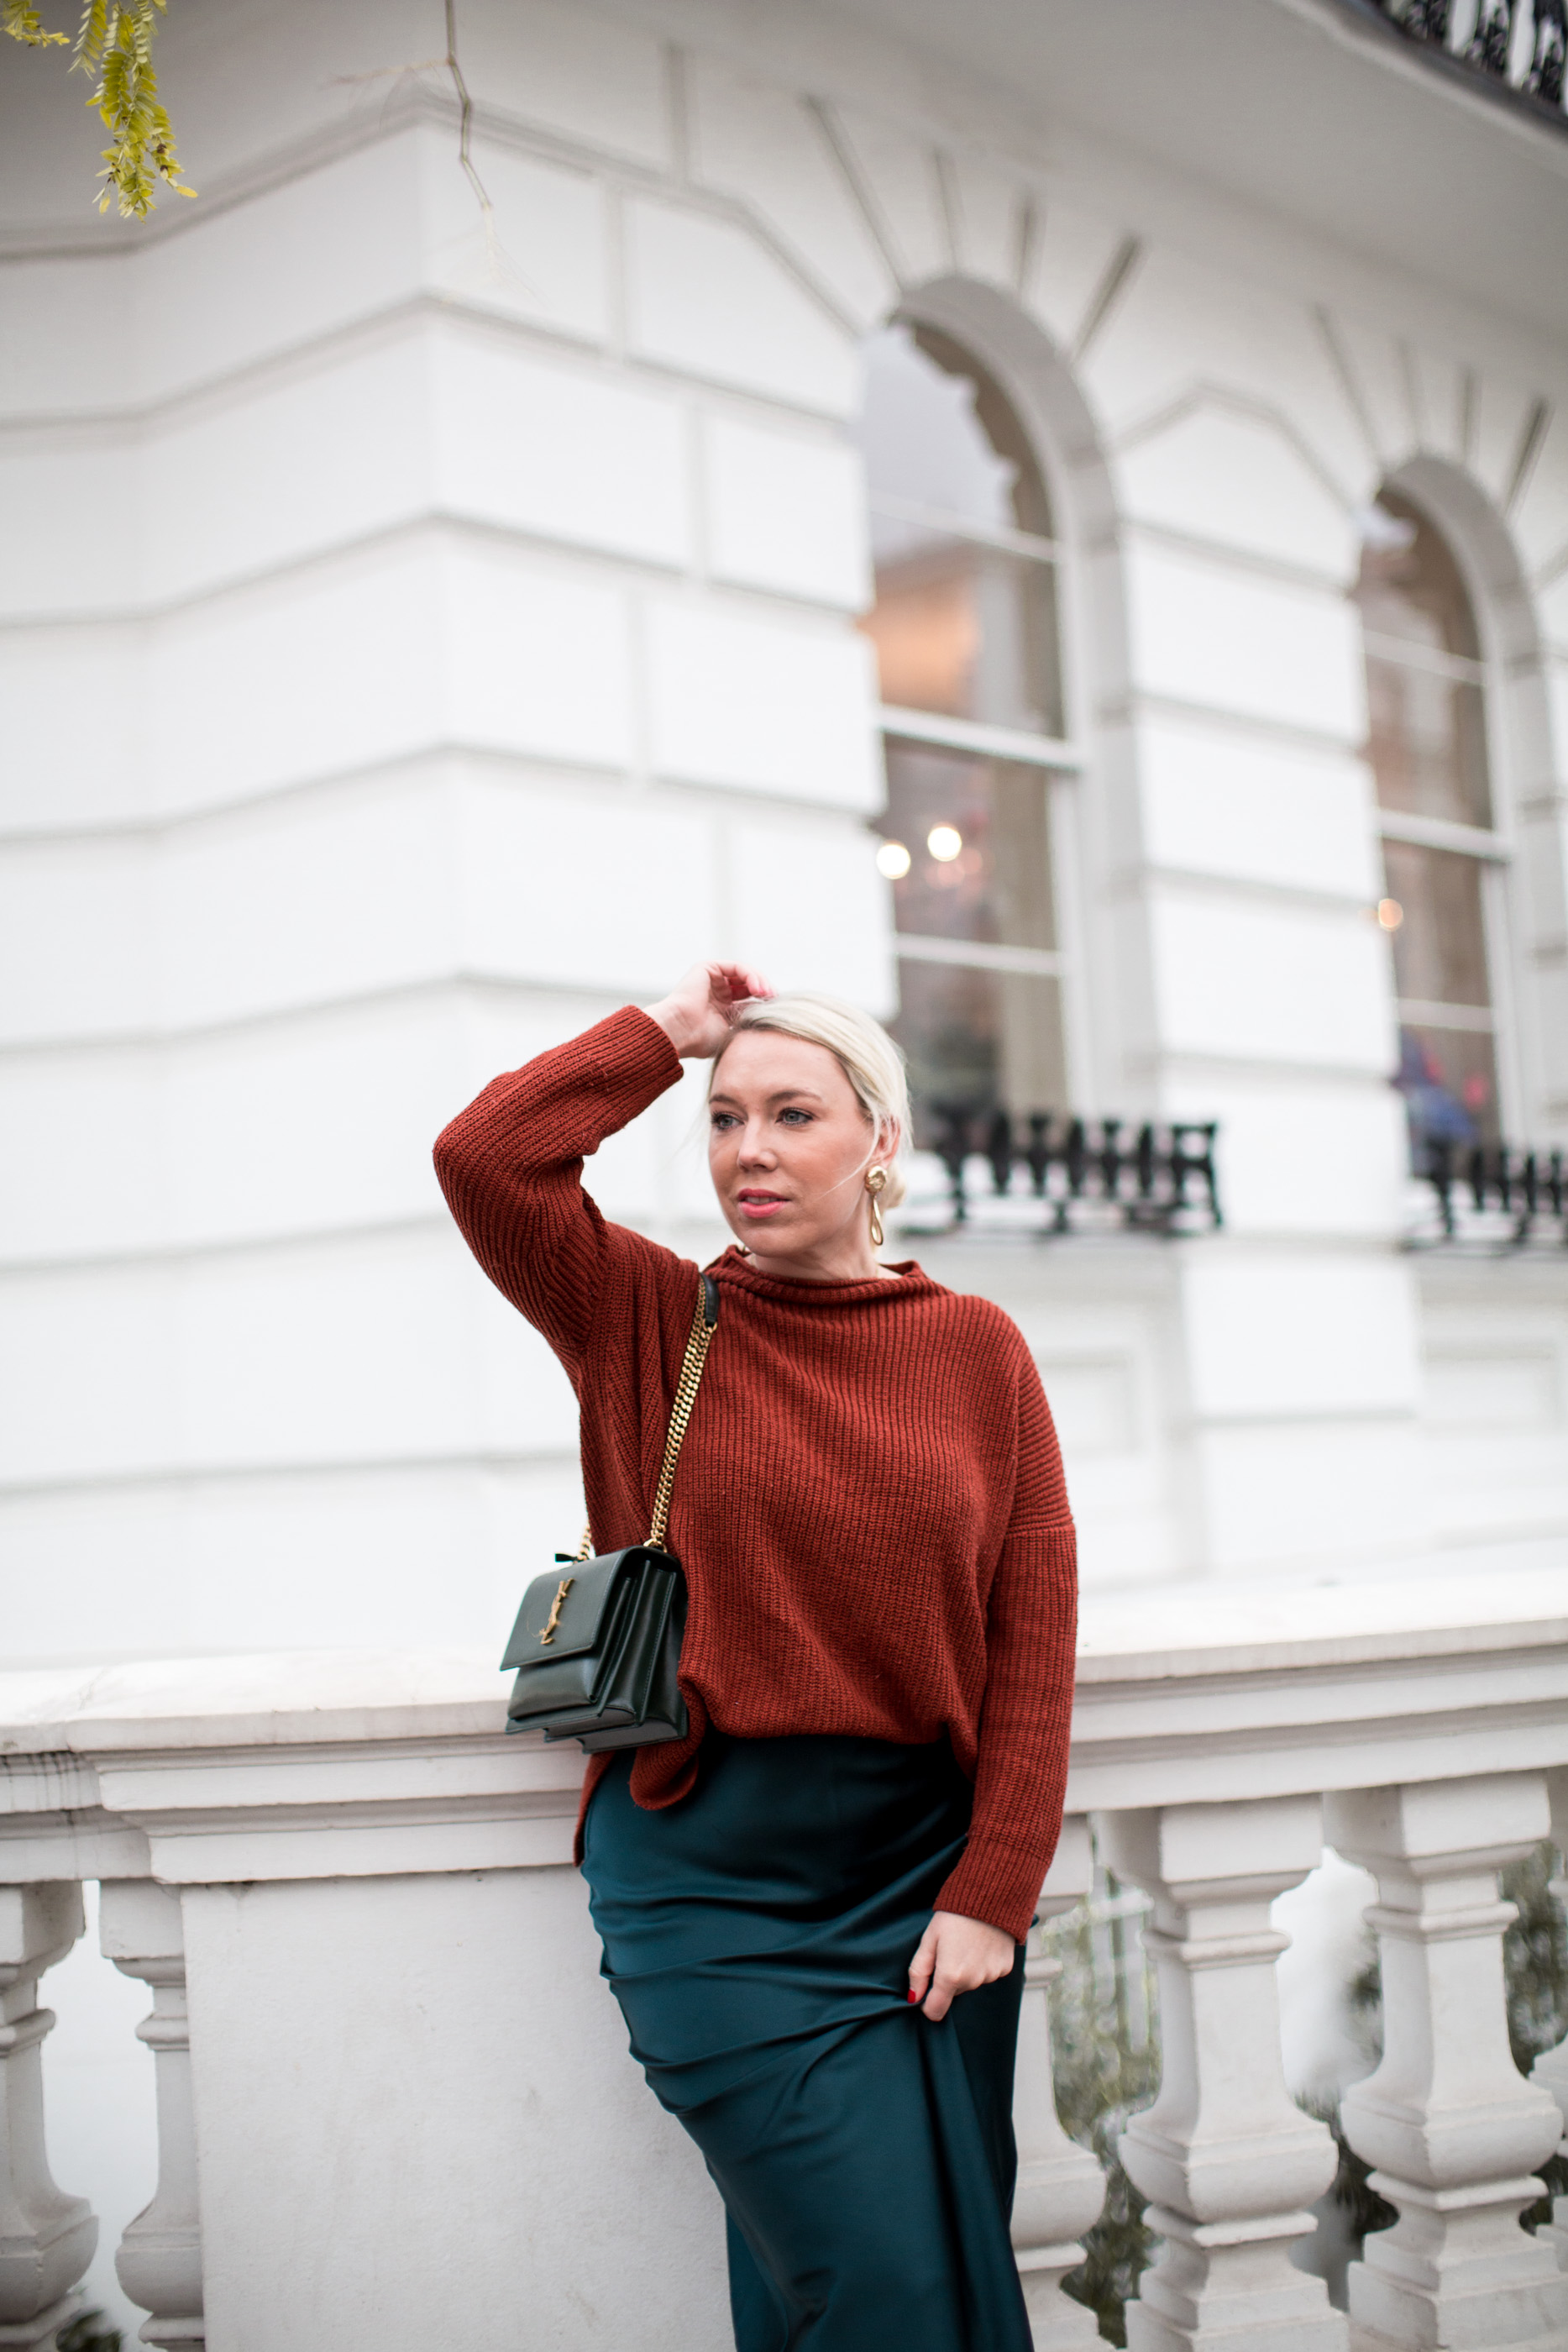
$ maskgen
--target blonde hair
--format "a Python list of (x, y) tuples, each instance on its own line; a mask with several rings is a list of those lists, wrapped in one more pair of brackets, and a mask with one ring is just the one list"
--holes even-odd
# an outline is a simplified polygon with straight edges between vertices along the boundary
[[(906, 1181), (901, 1161), (910, 1139), (912, 1117), (904, 1057), (883, 1027), (856, 1005), (825, 994), (801, 991), (745, 1002), (735, 1016), (730, 1038), (745, 1030), (769, 1031), (824, 1047), (836, 1057), (873, 1132), (885, 1122), (897, 1127), (898, 1144), (887, 1165), (888, 1183), (879, 1197), (883, 1207), (895, 1207), (905, 1196)], [(713, 1062), (709, 1089), (727, 1045), (728, 1039)]]

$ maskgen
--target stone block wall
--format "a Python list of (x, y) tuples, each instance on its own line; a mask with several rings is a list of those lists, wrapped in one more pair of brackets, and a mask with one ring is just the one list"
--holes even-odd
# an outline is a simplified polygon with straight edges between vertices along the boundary
[[(852, 434), (862, 336), (899, 310), (965, 336), (1038, 435), (1067, 547), (1071, 719), (1086, 767), (1054, 793), (1073, 1087), (1082, 1108), (1221, 1118), (1228, 1234), (1165, 1255), (924, 1253), (945, 1279), (991, 1288), (1029, 1327), (1081, 1430), (1085, 1575), (1365, 1574), (1451, 1539), (1520, 1540), (1482, 1399), (1424, 1418), (1422, 1299), (1394, 1238), (1403, 1171), (1391, 1003), (1354, 613), (1355, 518), (1384, 478), (1425, 466), (1488, 593), (1511, 686), (1498, 707), (1500, 767), (1520, 845), (1511, 947), (1513, 1122), (1534, 1136), (1563, 1131), (1563, 803), (1552, 743), (1568, 626), (1568, 429), (1563, 352), (1441, 289), (1350, 257), (1174, 176), (1036, 133), (977, 81), (938, 87), (914, 51), (804, 16), (790, 28), (495, 1), (459, 12), (492, 234), (464, 176), (428, 8), (208, 8), (160, 36), (199, 204), (166, 207), (141, 235), (77, 218), (90, 158), (46, 59), (0, 57), (5, 126), (0, 686), (9, 715), (0, 866), (5, 1364), (0, 1467), (23, 1652), (140, 1651), (489, 1635), (528, 1560), (576, 1524), (572, 1400), (540, 1344), (484, 1288), (446, 1223), (428, 1168), (429, 1139), (486, 1077), (711, 954), (892, 1007), (892, 916), (863, 822), (880, 803), (864, 507)], [(595, 1164), (603, 1205), (694, 1252), (714, 1248), (686, 1085)], [(1554, 1293), (1534, 1307), (1558, 1419), (1568, 1393), (1568, 1312)], [(1568, 1529), (1568, 1489), (1549, 1467), (1536, 1484), (1530, 1540)]]

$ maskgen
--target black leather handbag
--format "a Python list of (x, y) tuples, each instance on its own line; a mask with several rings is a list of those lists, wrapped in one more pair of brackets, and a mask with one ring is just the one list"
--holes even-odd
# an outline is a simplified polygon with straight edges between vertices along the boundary
[(687, 1605), (684, 1573), (664, 1541), (675, 1466), (717, 1320), (717, 1285), (704, 1273), (666, 1435), (664, 1455), (648, 1537), (644, 1544), (591, 1558), (587, 1529), (578, 1556), (556, 1555), (566, 1574), (546, 1573), (528, 1585), (501, 1665), (517, 1670), (507, 1709), (507, 1731), (542, 1730), (547, 1740), (575, 1738), (588, 1750), (653, 1744), (685, 1738), (690, 1718), (676, 1678)]

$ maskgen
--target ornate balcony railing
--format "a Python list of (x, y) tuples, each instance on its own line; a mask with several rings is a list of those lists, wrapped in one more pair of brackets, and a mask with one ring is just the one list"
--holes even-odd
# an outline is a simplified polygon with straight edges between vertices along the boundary
[(1470, 79), (1558, 124), (1568, 124), (1564, 110), (1565, 62), (1568, 58), (1568, 7), (1563, 0), (1339, 0), (1352, 14), (1387, 24), (1427, 50), (1440, 68)]
[(1061, 1114), (982, 1111), (960, 1104), (932, 1104), (936, 1132), (931, 1147), (946, 1172), (952, 1222), (967, 1223), (976, 1197), (969, 1187), (977, 1174), (992, 1200), (1031, 1202), (1039, 1213), (1030, 1223), (1047, 1236), (1109, 1227), (1167, 1236), (1218, 1228), (1222, 1222), (1216, 1164), (1217, 1122), (1139, 1122), (1116, 1118), (1095, 1120)]
[[(525, 2340), (565, 2352), (716, 2352), (729, 2340), (720, 2209), (694, 2149), (643, 2087), (599, 1970), (583, 1885), (570, 1866), (583, 1758), (504, 1733), (504, 1684), (487, 1656), (423, 1650), (34, 1670), (0, 1676), (0, 2342), (50, 2352), (72, 2319), (98, 2229), (86, 2200), (50, 2180), (42, 2044), (55, 2021), (36, 1989), (82, 1933), (81, 1880), (98, 1880), (104, 1958), (152, 1989), (159, 2148), (157, 2191), (121, 2239), (117, 2269), (154, 2347), (415, 2352)], [(1207, 1599), (1192, 1590), (1085, 1604), (1064, 1834), (1039, 1906), (1042, 1923), (1068, 1916), (1092, 1889), (1090, 1816), (1105, 1866), (1149, 1899), (1117, 1921), (1155, 1975), (1164, 2085), (1119, 2143), (1161, 2245), (1127, 2313), (1134, 2347), (1422, 2351), (1435, 2345), (1568, 2345), (1568, 2198), (1533, 2237), (1519, 2226), (1568, 2119), (1568, 2042), (1521, 2074), (1510, 2053), (1498, 1873), (1568, 1833), (1568, 1635), (1560, 1581), (1546, 1572), (1490, 1579), (1483, 1597), (1431, 1582)], [(1343, 2099), (1342, 2129), (1397, 2217), (1350, 2269), (1348, 2318), (1292, 2258), (1337, 2168), (1330, 2131), (1290, 2095), (1281, 2045), (1273, 1901), (1313, 1872), (1327, 1843), (1376, 1881), (1365, 1921), (1381, 1951), (1385, 2056)], [(1020, 2168), (1011, 2230), (1038, 2352), (1097, 2352), (1094, 2315), (1061, 2291), (1107, 2194), (1099, 2158), (1062, 2131), (1053, 2091), (1050, 2012), (1062, 1969), (1051, 1937), (1031, 1938), (1014, 2098)], [(105, 2065), (99, 2129), (108, 2132), (119, 2065)]]
[(1470, 1246), (1496, 1254), (1514, 1252), (1540, 1243), (1568, 1247), (1568, 1168), (1563, 1150), (1521, 1149), (1507, 1145), (1459, 1145), (1448, 1139), (1428, 1138), (1421, 1146), (1417, 1176), (1429, 1192), (1432, 1211), (1408, 1237), (1411, 1247)]
[[(1124, 1232), (1170, 1237), (1217, 1231), (1223, 1223), (1217, 1170), (1218, 1122), (1158, 1122), (982, 1109), (961, 1104), (927, 1104), (930, 1125), (927, 1192), (901, 1215), (906, 1228), (1029, 1231), (1041, 1237)], [(1427, 1136), (1417, 1140), (1406, 1246), (1502, 1255), (1531, 1249), (1568, 1247), (1568, 1150), (1465, 1143)]]

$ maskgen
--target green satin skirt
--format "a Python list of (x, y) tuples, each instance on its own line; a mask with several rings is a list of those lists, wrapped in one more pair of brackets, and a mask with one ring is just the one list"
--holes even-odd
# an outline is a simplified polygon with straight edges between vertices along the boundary
[(744, 1741), (708, 1732), (692, 1795), (663, 1812), (638, 1809), (629, 1792), (630, 1756), (619, 1757), (589, 1807), (583, 1863), (608, 1977), (651, 2087), (696, 2142), (727, 2209), (731, 2304), (738, 2352), (1030, 2352), (1030, 2335), (1008, 2235), (1016, 2163), (1010, 2109), (1024, 1952), (1009, 1978), (959, 1998), (937, 2025), (907, 2002), (907, 1966), (967, 1834), (971, 1791), (946, 1741), (918, 1748), (841, 1736)]

